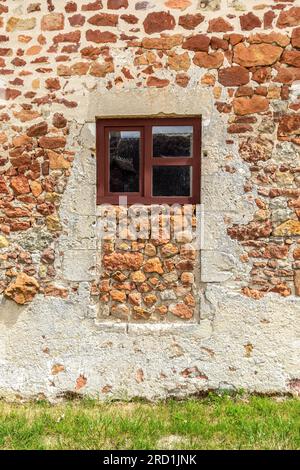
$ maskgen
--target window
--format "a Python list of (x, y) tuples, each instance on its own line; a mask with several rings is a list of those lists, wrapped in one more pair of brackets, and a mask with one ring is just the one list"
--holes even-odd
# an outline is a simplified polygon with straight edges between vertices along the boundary
[(200, 202), (200, 166), (201, 144), (201, 117), (189, 117), (185, 118), (143, 118), (97, 119), (97, 203), (119, 204), (119, 196), (126, 196), (128, 204), (140, 203), (145, 204), (166, 203), (195, 204)]

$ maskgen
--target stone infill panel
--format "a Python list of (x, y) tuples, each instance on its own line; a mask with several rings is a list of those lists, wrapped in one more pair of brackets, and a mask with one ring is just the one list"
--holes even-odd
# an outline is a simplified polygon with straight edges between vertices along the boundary
[(199, 291), (199, 241), (197, 237), (197, 227), (196, 208), (192, 206), (177, 206), (175, 210), (167, 206), (143, 206), (136, 210), (112, 205), (109, 215), (104, 208), (101, 222), (103, 231), (100, 236), (101, 254), (99, 258), (100, 276), (100, 282), (94, 285), (93, 294), (100, 297), (100, 318), (104, 319), (129, 322), (152, 321), (166, 322), (187, 321), (197, 322), (199, 318), (199, 307), (198, 303)]

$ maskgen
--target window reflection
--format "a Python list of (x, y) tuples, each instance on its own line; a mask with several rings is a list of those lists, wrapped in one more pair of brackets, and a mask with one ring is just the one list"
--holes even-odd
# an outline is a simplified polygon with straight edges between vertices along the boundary
[(141, 136), (139, 131), (111, 131), (109, 134), (110, 168), (110, 192), (139, 192), (139, 178), (140, 156), (140, 142)]
[(191, 166), (153, 166), (153, 196), (191, 196)]
[(153, 157), (188, 157), (192, 156), (193, 128), (192, 126), (153, 126)]

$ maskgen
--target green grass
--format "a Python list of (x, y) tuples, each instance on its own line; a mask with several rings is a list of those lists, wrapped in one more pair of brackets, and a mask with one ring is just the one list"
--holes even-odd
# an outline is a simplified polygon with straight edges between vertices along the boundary
[(238, 396), (234, 397), (211, 395), (206, 398), (181, 401), (171, 400), (154, 404), (139, 402), (114, 402), (102, 404), (91, 400), (70, 401), (55, 405), (44, 402), (37, 402), (25, 404), (11, 404), (0, 401), (0, 449), (300, 449), (300, 401), (292, 398), (280, 399), (253, 396), (249, 397)]

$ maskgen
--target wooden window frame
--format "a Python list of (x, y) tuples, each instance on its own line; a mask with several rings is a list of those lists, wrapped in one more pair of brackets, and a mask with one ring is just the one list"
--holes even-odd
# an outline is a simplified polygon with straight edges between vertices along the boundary
[[(128, 205), (133, 204), (196, 204), (200, 203), (201, 173), (201, 116), (197, 116), (163, 117), (107, 118), (97, 118), (96, 123), (96, 145), (97, 167), (97, 204), (106, 204), (119, 205), (119, 196), (127, 196), (127, 201)], [(108, 134), (110, 130), (137, 130), (141, 132), (140, 188), (139, 193), (113, 193), (109, 191), (109, 147)], [(154, 157), (152, 154), (152, 126), (193, 126), (193, 151), (191, 157)], [(192, 169), (192, 191), (190, 196), (152, 196), (152, 168), (155, 166), (190, 166)]]

